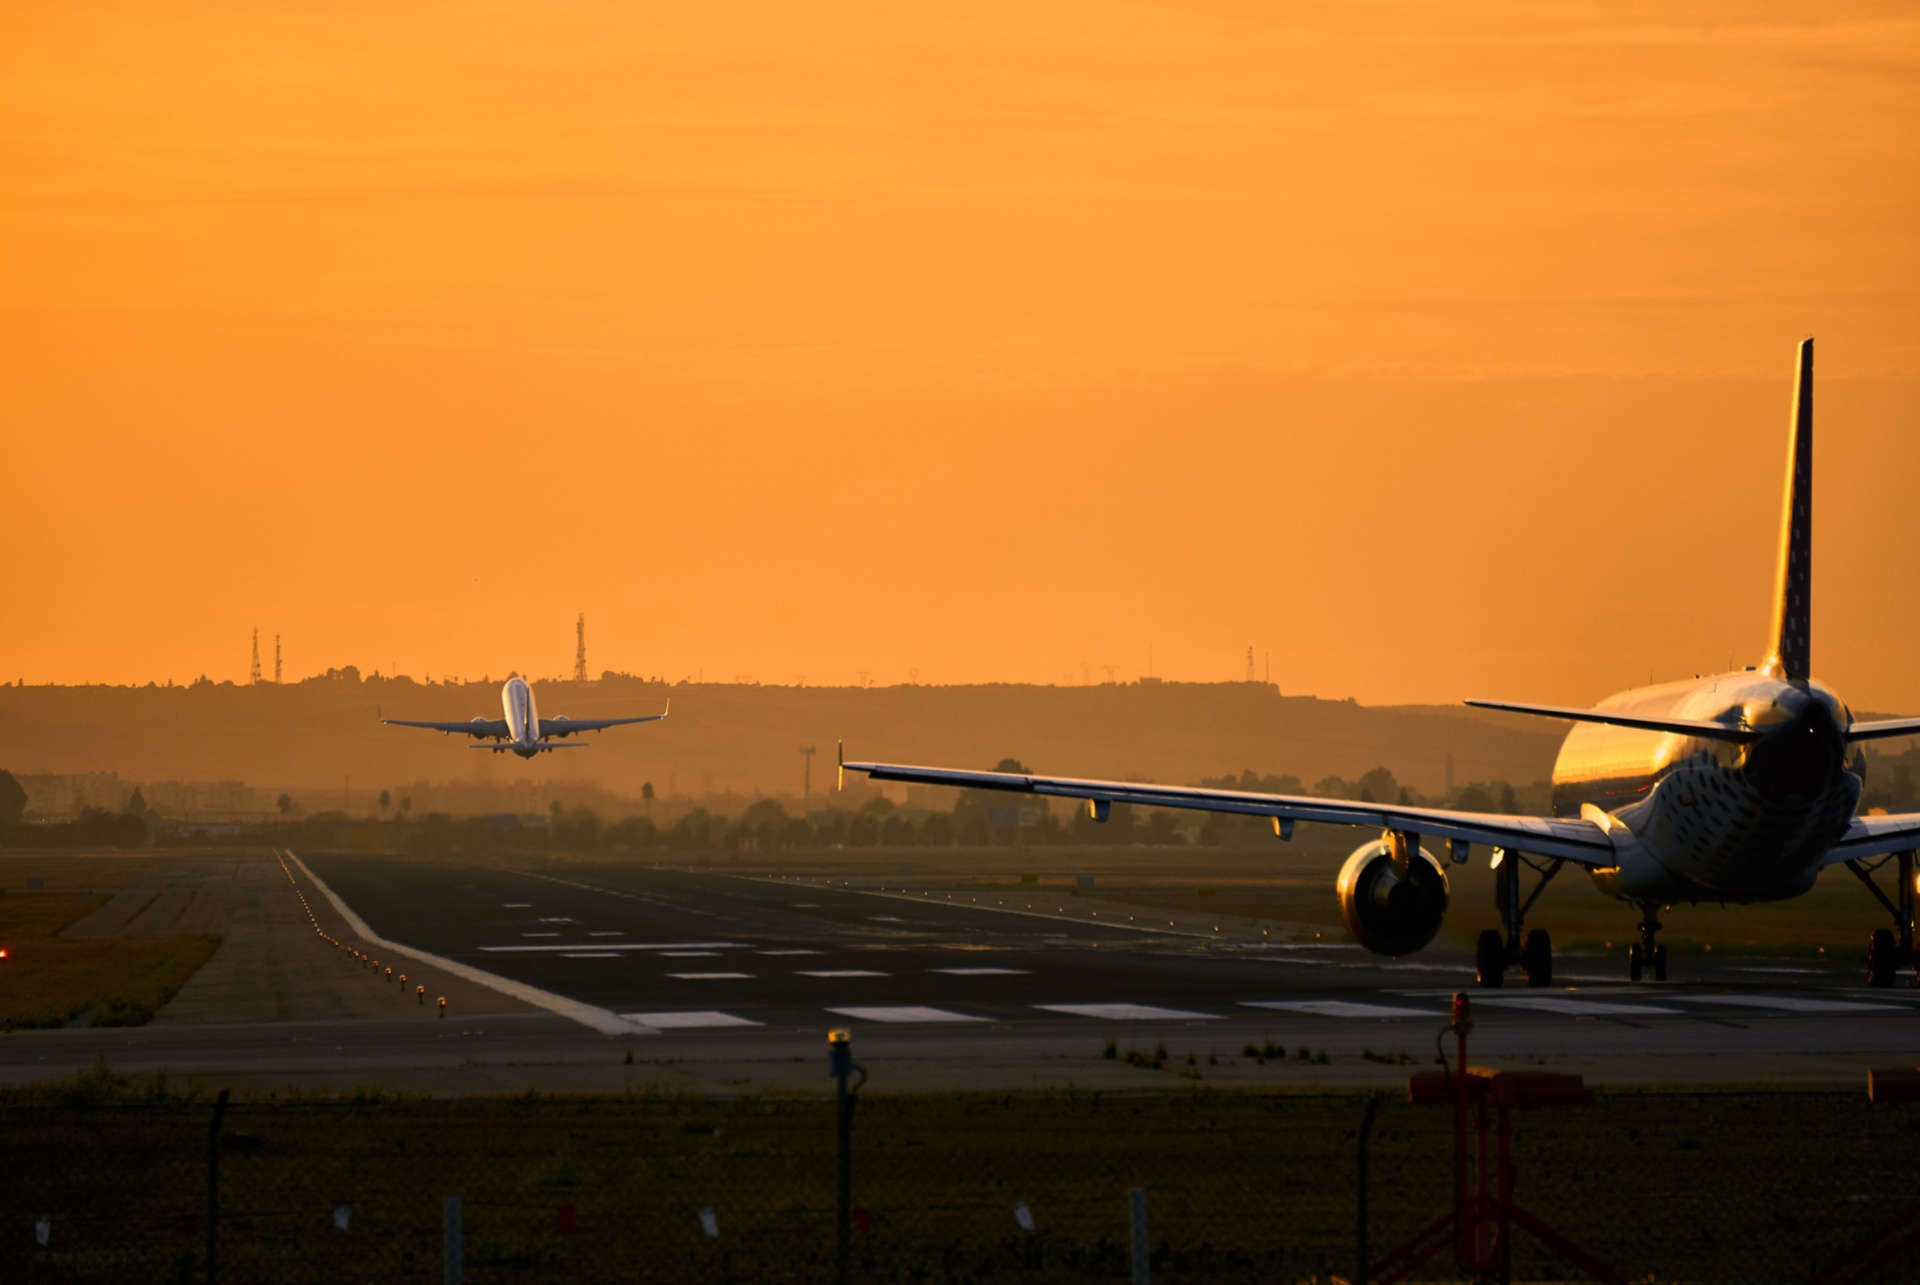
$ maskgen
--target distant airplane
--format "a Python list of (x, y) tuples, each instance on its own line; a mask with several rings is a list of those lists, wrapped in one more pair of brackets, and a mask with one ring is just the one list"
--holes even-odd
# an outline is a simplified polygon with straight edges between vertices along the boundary
[[(1523, 936), (1524, 917), (1544, 886), (1568, 863), (1585, 869), (1601, 892), (1641, 908), (1640, 939), (1629, 950), (1629, 978), (1666, 980), (1668, 950), (1657, 941), (1660, 908), (1679, 902), (1750, 903), (1790, 899), (1811, 890), (1822, 868), (1844, 863), (1890, 914), (1893, 926), (1871, 932), (1867, 973), (1871, 986), (1890, 986), (1899, 966), (1915, 964), (1916, 849), (1920, 849), (1920, 813), (1855, 817), (1865, 775), (1862, 741), (1920, 733), (1920, 718), (1857, 722), (1834, 691), (1810, 678), (1812, 503), (1812, 339), (1799, 347), (1770, 650), (1760, 667), (1623, 692), (1589, 710), (1480, 700), (1471, 706), (1574, 721), (1553, 768), (1553, 817), (1524, 817), (1318, 798), (874, 763), (843, 763), (874, 778), (1085, 799), (1092, 819), (1105, 821), (1113, 802), (1269, 817), (1282, 840), (1299, 820), (1376, 827), (1384, 833), (1351, 853), (1335, 881), (1344, 921), (1353, 938), (1373, 953), (1404, 956), (1433, 940), (1448, 906), (1444, 868), (1420, 843), (1422, 835), (1445, 839), (1452, 862), (1463, 864), (1473, 843), (1491, 844), (1501, 928), (1481, 932), (1475, 953), (1479, 985), (1500, 986), (1507, 966), (1520, 965), (1532, 987), (1551, 984), (1551, 938), (1539, 928)], [(1891, 862), (1896, 875), (1890, 899), (1873, 875)], [(1531, 893), (1522, 899), (1522, 866), (1539, 875)]]
[(584, 748), (584, 744), (565, 745), (558, 740), (578, 733), (665, 719), (670, 711), (670, 702), (661, 715), (608, 719), (572, 719), (562, 716), (542, 720), (538, 715), (534, 695), (527, 681), (517, 676), (507, 680), (502, 689), (503, 720), (478, 717), (466, 722), (437, 722), (381, 719), (383, 724), (431, 729), (447, 733), (457, 733), (502, 743), (474, 745), (495, 753), (510, 752), (529, 759), (540, 753), (562, 748)]

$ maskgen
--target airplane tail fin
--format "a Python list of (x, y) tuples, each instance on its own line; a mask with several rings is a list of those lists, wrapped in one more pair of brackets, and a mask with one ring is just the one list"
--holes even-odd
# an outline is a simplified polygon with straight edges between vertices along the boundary
[(1812, 417), (1813, 341), (1810, 337), (1799, 344), (1793, 415), (1788, 454), (1788, 477), (1783, 506), (1771, 647), (1764, 669), (1769, 675), (1790, 681), (1804, 681), (1810, 677), (1812, 559), (1813, 448)]

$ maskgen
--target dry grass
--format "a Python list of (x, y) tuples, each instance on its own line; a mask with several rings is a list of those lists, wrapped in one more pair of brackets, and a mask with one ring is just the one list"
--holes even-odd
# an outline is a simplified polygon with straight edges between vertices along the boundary
[(19, 857), (7, 862), (9, 879), (0, 894), (0, 942), (8, 951), (0, 1000), (0, 1028), (57, 1027), (67, 1025), (137, 1025), (148, 1021), (221, 944), (218, 936), (200, 934), (83, 938), (62, 938), (59, 931), (106, 904), (110, 888), (141, 876), (152, 867), (147, 860), (114, 865), (36, 862), (48, 868), (43, 889), (26, 889)]

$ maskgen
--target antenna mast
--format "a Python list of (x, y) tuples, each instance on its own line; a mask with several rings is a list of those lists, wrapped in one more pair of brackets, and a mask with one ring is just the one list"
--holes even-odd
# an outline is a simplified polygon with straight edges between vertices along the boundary
[(274, 675), (273, 682), (278, 686), (282, 681), (282, 669), (281, 636), (276, 633), (274, 641)]
[(574, 666), (574, 681), (583, 683), (587, 681), (587, 666), (584, 624), (584, 613), (579, 613), (576, 625), (576, 654)]
[(259, 645), (259, 632), (256, 626), (252, 632), (250, 671), (250, 683), (256, 685), (262, 682), (262, 675)]

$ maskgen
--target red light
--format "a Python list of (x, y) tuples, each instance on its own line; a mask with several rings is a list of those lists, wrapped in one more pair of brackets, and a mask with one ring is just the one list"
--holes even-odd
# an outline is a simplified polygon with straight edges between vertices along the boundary
[(10, 953), (8, 949), (0, 946), (0, 959), (5, 959), (9, 957)]

